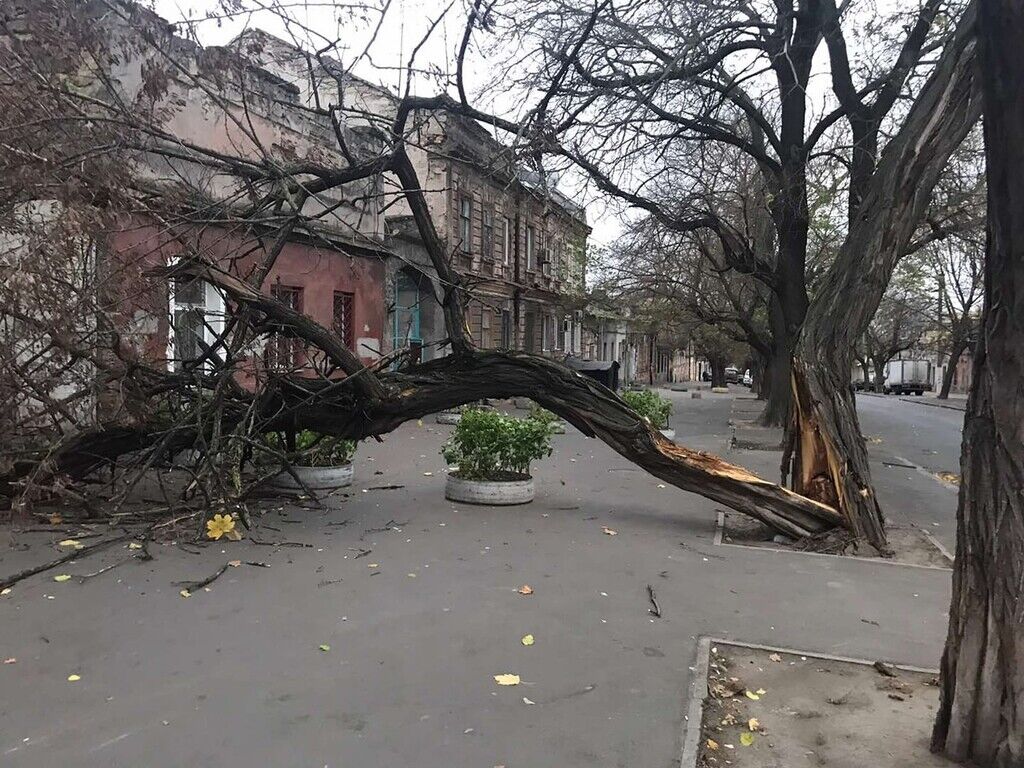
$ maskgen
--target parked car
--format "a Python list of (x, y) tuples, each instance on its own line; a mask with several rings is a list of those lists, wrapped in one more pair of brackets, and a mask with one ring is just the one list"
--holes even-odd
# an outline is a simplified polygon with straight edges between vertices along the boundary
[(742, 378), (742, 384), (748, 387), (752, 387), (753, 380), (752, 375), (749, 369), (745, 371), (745, 372)]
[(885, 378), (882, 391), (886, 394), (911, 394), (922, 395), (931, 385), (931, 365), (929, 361), (923, 360), (895, 360), (887, 363), (884, 370)]
[(740, 382), (740, 374), (738, 369), (732, 365), (725, 368), (724, 375), (726, 384), (735, 384)]

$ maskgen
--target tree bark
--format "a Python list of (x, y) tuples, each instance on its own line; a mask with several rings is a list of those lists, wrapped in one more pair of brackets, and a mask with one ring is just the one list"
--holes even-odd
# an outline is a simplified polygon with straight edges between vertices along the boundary
[[(802, 537), (836, 527), (843, 522), (835, 510), (762, 479), (713, 455), (685, 448), (661, 436), (609, 389), (552, 360), (523, 353), (468, 350), (401, 371), (380, 372), (378, 379), (387, 394), (381, 398), (370, 396), (340, 380), (282, 378), (258, 396), (257, 413), (260, 432), (286, 427), (357, 439), (388, 433), (407, 421), (484, 399), (528, 397), (570, 422), (588, 436), (599, 438), (624, 457), (668, 483), (699, 494), (751, 516), (787, 536)], [(85, 475), (119, 456), (161, 444), (172, 452), (194, 444), (198, 428), (185, 425), (170, 429), (165, 424), (148, 428), (116, 428), (84, 434), (66, 444), (49, 458), (49, 474)], [(251, 402), (239, 394), (233, 406), (225, 409), (226, 421), (251, 418)], [(292, 327), (301, 338), (305, 325), (316, 325), (306, 317)], [(212, 282), (217, 274), (207, 273)]]
[(1024, 220), (1020, 215), (1024, 201), (1024, 6), (1017, 0), (980, 0), (978, 18), (979, 63), (984, 96), (988, 197), (988, 241), (985, 265), (985, 297), (980, 337), (974, 363), (974, 378), (966, 412), (961, 463), (962, 482), (957, 515), (957, 547), (948, 635), (942, 663), (940, 706), (933, 732), (932, 748), (953, 759), (996, 768), (1018, 768), (1024, 764), (1024, 462), (1024, 306)]
[(720, 356), (710, 356), (709, 361), (711, 369), (711, 382), (712, 388), (719, 388), (726, 387), (725, 376), (724, 370), (726, 366), (724, 358)]
[(855, 344), (863, 337), (897, 263), (908, 246), (930, 200), (932, 190), (948, 160), (980, 115), (980, 105), (975, 82), (974, 10), (972, 5), (964, 14), (899, 131), (882, 153), (873, 181), (833, 265), (825, 275), (804, 323), (793, 369), (795, 407), (788, 444), (794, 446), (793, 489), (836, 506), (852, 532), (882, 551), (886, 548), (884, 521), (871, 481), (866, 444), (861, 434), (849, 379)]
[(967, 337), (956, 340), (952, 346), (949, 355), (949, 361), (944, 371), (940, 391), (937, 396), (938, 399), (948, 399), (959, 360), (968, 345)]
[(765, 406), (758, 419), (758, 423), (764, 426), (783, 427), (789, 422), (792, 399), (791, 377), (792, 345), (774, 343), (772, 352), (772, 356), (765, 369), (764, 376), (767, 392)]

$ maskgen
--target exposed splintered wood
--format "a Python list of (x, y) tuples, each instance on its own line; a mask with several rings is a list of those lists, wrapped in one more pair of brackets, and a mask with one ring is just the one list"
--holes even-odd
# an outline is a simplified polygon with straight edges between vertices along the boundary
[(849, 381), (855, 343), (862, 337), (878, 307), (893, 270), (908, 247), (931, 198), (932, 191), (950, 157), (977, 120), (981, 107), (975, 67), (974, 10), (972, 5), (963, 14), (918, 98), (913, 104), (897, 135), (888, 143), (834, 263), (823, 278), (804, 323), (793, 366), (793, 383), (796, 403), (788, 441), (793, 454), (793, 489), (836, 507), (849, 529), (883, 552), (886, 547), (884, 522), (872, 485), (866, 446), (859, 428), (855, 400)]
[(1024, 278), (1024, 82), (1024, 6), (1017, 0), (981, 0), (978, 15), (979, 68), (984, 94), (984, 125), (988, 189), (988, 236), (984, 280), (984, 305), (979, 342), (975, 352), (972, 388), (966, 411), (961, 462), (962, 477), (957, 518), (957, 556), (954, 568), (949, 628), (941, 666), (941, 698), (932, 737), (932, 748), (955, 760), (993, 768), (1018, 768), (1024, 764), (1024, 491)]

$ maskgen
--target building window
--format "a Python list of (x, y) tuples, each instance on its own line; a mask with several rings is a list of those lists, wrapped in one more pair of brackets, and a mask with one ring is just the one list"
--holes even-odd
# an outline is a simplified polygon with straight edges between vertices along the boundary
[(472, 200), (468, 197), (462, 197), (460, 201), (460, 228), (461, 250), (465, 253), (471, 253), (472, 223)]
[(511, 263), (513, 248), (513, 226), (510, 218), (504, 216), (503, 223), (503, 260), (506, 265)]
[(511, 349), (514, 347), (513, 338), (513, 322), (512, 313), (508, 310), (502, 310), (501, 315), (501, 338), (500, 347), (503, 349)]
[[(275, 334), (271, 339), (267, 347), (267, 363), (272, 370), (285, 371), (296, 369), (302, 359), (303, 346), (300, 340)], [(298, 313), (302, 313), (302, 288), (277, 284), (271, 286), (271, 295), (286, 306)]]
[(494, 256), (494, 214), (492, 206), (483, 206), (482, 211), (481, 249), (481, 253), (485, 258), (492, 259)]
[(533, 225), (527, 225), (526, 230), (526, 265), (528, 270), (534, 270), (536, 266), (535, 259), (535, 233)]
[(354, 349), (353, 316), (354, 294), (345, 292), (335, 292), (333, 300), (333, 329), (349, 349)]
[(208, 347), (214, 346), (223, 329), (224, 304), (222, 295), (211, 285), (196, 278), (176, 278), (173, 284), (171, 294), (171, 327), (168, 340), (168, 360), (172, 370), (181, 370), (187, 362), (197, 360), (202, 357)]

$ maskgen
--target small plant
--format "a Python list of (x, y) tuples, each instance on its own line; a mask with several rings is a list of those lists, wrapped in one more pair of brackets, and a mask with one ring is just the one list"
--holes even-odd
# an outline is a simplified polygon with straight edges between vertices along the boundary
[(296, 434), (295, 444), (296, 450), (292, 452), (287, 451), (285, 442), (280, 433), (268, 433), (265, 437), (265, 441), (269, 448), (278, 453), (284, 453), (293, 465), (305, 467), (335, 467), (350, 463), (355, 453), (357, 446), (356, 441), (326, 435), (309, 430), (304, 430)]
[(672, 408), (672, 403), (651, 390), (641, 390), (639, 391), (627, 391), (622, 394), (622, 398), (628, 406), (655, 428), (660, 429), (667, 427)]
[(517, 479), (529, 475), (531, 462), (551, 455), (551, 423), (534, 418), (517, 419), (491, 411), (467, 408), (447, 443), (443, 447), (442, 454), (449, 464), (458, 467), (457, 476), (469, 480), (494, 480)]
[(560, 417), (556, 414), (535, 404), (530, 409), (529, 418), (548, 425), (553, 429), (560, 421)]

